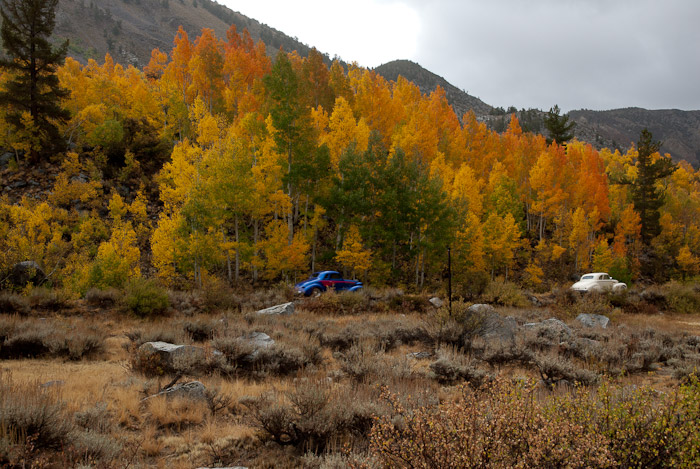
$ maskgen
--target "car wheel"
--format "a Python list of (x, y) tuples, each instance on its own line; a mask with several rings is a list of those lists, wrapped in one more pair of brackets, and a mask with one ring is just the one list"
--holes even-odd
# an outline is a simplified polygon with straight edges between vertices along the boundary
[(322, 292), (320, 288), (316, 287), (315, 287), (311, 290), (310, 295), (310, 296), (315, 298), (320, 297)]

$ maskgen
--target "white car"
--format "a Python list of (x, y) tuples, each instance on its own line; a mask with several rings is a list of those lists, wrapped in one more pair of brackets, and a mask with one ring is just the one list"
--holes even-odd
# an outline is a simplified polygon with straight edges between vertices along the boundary
[(614, 279), (606, 273), (588, 273), (583, 275), (579, 281), (572, 285), (571, 289), (575, 291), (584, 292), (595, 292), (612, 291), (617, 292), (627, 290), (627, 285)]

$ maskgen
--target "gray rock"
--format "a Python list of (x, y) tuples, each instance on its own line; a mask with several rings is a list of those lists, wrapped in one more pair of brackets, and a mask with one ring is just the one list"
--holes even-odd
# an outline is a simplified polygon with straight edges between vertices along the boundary
[(587, 327), (597, 327), (606, 328), (609, 322), (609, 318), (603, 315), (582, 313), (577, 316), (576, 319), (578, 321), (583, 325)]
[(248, 341), (257, 347), (262, 347), (266, 348), (272, 346), (275, 342), (270, 336), (262, 332), (252, 332), (246, 337), (243, 338)]
[(514, 338), (517, 327), (517, 323), (514, 318), (510, 317), (504, 318), (490, 305), (486, 304), (474, 304), (467, 309), (470, 314), (466, 321), (472, 321), (475, 326), (475, 331), (477, 335), (489, 340), (495, 340), (508, 341)]
[(189, 368), (204, 361), (206, 355), (205, 350), (201, 347), (189, 345), (177, 345), (158, 341), (156, 342), (146, 342), (139, 347), (138, 352), (143, 358), (148, 359), (153, 356), (157, 356), (167, 371), (175, 371)]
[(485, 304), (472, 304), (468, 309), (468, 311), (472, 313), (487, 314), (497, 314), (495, 310), (491, 305)]
[(429, 301), (435, 308), (439, 308), (443, 306), (444, 302), (439, 298), (438, 297), (434, 297), (429, 300)]
[(192, 400), (206, 400), (206, 388), (200, 381), (193, 381), (192, 382), (182, 383), (174, 385), (152, 396), (150, 396), (142, 400), (143, 401), (156, 397), (163, 396), (170, 398), (184, 398)]
[(292, 302), (283, 304), (257, 311), (256, 314), (263, 315), (290, 315), (294, 313), (294, 303)]
[(557, 334), (561, 337), (570, 337), (572, 333), (571, 328), (562, 321), (555, 318), (551, 318), (540, 322), (523, 324), (522, 328), (529, 329), (536, 329), (545, 328)]
[(214, 467), (210, 468), (206, 467), (200, 467), (196, 469), (248, 469), (247, 467), (241, 466), (229, 466), (225, 467)]
[(45, 274), (37, 262), (33, 261), (24, 261), (14, 265), (11, 270), (9, 278), (9, 282), (13, 285), (22, 287), (31, 282), (32, 284), (37, 285), (41, 284), (46, 278)]
[(9, 152), (3, 153), (5, 154), (0, 155), (0, 168), (7, 166), (12, 159), (14, 158), (14, 154)]
[(407, 358), (416, 359), (427, 359), (432, 357), (432, 353), (423, 351), (424, 352), (414, 352), (406, 354)]
[(540, 325), (556, 330), (562, 334), (568, 336), (570, 336), (572, 332), (569, 326), (562, 321), (558, 319), (554, 318), (550, 318), (541, 322)]
[(26, 181), (22, 180), (12, 183), (9, 187), (15, 189), (26, 187), (28, 184)]

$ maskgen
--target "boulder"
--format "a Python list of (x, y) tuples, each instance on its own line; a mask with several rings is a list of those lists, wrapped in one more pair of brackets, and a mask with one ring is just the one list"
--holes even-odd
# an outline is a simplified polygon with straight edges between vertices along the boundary
[(514, 318), (510, 317), (504, 318), (490, 305), (486, 304), (474, 304), (469, 307), (468, 311), (472, 316), (466, 320), (473, 321), (476, 328), (476, 334), (486, 339), (506, 341), (513, 339), (517, 328), (517, 323)]
[(239, 339), (244, 341), (252, 345), (254, 350), (243, 358), (244, 361), (251, 362), (255, 361), (259, 354), (261, 349), (266, 349), (273, 346), (276, 342), (268, 335), (261, 332), (253, 332)]
[(436, 297), (432, 297), (434, 298), (430, 298), (429, 301), (435, 308), (439, 308), (443, 306), (444, 303), (440, 298)]
[(576, 319), (578, 321), (583, 325), (587, 327), (597, 327), (606, 328), (609, 322), (609, 318), (603, 315), (582, 313), (577, 316)]
[(561, 337), (570, 337), (572, 333), (571, 328), (562, 321), (558, 319), (554, 318), (549, 319), (535, 323), (526, 323), (521, 327), (528, 329), (546, 329), (557, 335)]
[(23, 261), (12, 266), (9, 278), (9, 282), (13, 285), (21, 287), (25, 286), (30, 282), (35, 285), (39, 285), (46, 279), (46, 275), (37, 262), (33, 261)]
[(193, 381), (191, 382), (176, 384), (152, 396), (146, 397), (143, 401), (156, 397), (163, 396), (170, 398), (183, 398), (193, 400), (206, 400), (206, 388), (200, 381)]
[(156, 342), (146, 342), (139, 347), (138, 352), (142, 360), (150, 360), (157, 361), (158, 365), (162, 366), (164, 370), (170, 372), (189, 368), (196, 364), (204, 361), (206, 355), (205, 350), (201, 347), (189, 345), (177, 345), (158, 341)]
[(485, 304), (472, 304), (468, 309), (468, 311), (472, 313), (487, 314), (497, 314), (495, 310), (491, 305)]
[(14, 154), (9, 152), (3, 153), (5, 154), (0, 155), (0, 168), (3, 168), (9, 165), (9, 163), (13, 158), (14, 160)]
[(279, 305), (257, 311), (256, 314), (263, 315), (290, 315), (294, 313), (294, 303), (292, 302)]

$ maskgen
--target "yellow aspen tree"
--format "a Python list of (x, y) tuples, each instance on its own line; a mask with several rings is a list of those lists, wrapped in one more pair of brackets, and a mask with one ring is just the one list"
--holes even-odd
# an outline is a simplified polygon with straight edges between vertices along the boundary
[(365, 274), (371, 265), (371, 251), (364, 247), (358, 227), (352, 224), (348, 229), (343, 240), (342, 247), (336, 254), (335, 258), (338, 263), (350, 271), (353, 279), (357, 273)]
[(689, 276), (697, 275), (700, 270), (700, 259), (691, 252), (689, 246), (685, 245), (680, 248), (678, 255), (675, 258), (684, 281), (688, 275)]

